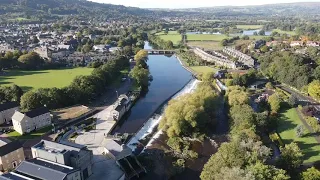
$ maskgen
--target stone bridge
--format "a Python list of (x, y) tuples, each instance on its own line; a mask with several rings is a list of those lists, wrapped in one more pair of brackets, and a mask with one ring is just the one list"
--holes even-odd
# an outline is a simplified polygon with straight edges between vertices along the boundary
[(174, 54), (177, 52), (174, 50), (164, 50), (150, 49), (145, 49), (145, 51), (146, 51), (150, 54), (155, 54), (153, 55), (162, 54)]

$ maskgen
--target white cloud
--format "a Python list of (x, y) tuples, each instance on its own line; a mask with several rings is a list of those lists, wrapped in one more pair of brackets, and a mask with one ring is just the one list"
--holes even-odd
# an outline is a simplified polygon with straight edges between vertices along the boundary
[[(181, 8), (202, 7), (207, 7), (220, 6), (231, 5), (235, 6), (248, 5), (260, 5), (265, 4), (282, 3), (295, 2), (299, 1), (299, 0), (267, 0), (269, 1), (261, 0), (223, 0), (225, 1), (219, 0), (91, 0), (91, 1), (103, 3), (107, 3), (114, 4), (137, 7), (146, 8)], [(300, 0), (302, 2), (310, 2), (310, 0), (304, 0)], [(311, 0), (312, 1), (317, 1), (315, 0)]]

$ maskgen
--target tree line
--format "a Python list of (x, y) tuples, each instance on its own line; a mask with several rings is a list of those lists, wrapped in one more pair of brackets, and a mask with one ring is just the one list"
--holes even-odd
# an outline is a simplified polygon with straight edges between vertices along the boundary
[(124, 56), (118, 56), (92, 71), (91, 75), (85, 76), (77, 76), (72, 82), (69, 86), (62, 88), (42, 88), (26, 92), (21, 98), (21, 109), (25, 110), (29, 110), (41, 107), (46, 106), (50, 109), (60, 108), (76, 104), (80, 104), (87, 103), (95, 99), (100, 95), (104, 93), (109, 85), (121, 74), (120, 71), (121, 70), (128, 67), (129, 60)]
[[(237, 179), (244, 180), (258, 179), (271, 180), (287, 180), (293, 178), (312, 180), (312, 174), (318, 175), (320, 172), (314, 168), (311, 168), (299, 174), (299, 168), (303, 161), (303, 155), (297, 144), (293, 143), (280, 147), (281, 153), (279, 157), (272, 159), (271, 153), (271, 149), (263, 144), (262, 139), (264, 133), (273, 129), (272, 121), (268, 116), (268, 112), (254, 112), (249, 103), (249, 97), (244, 88), (237, 86), (230, 86), (226, 94), (229, 108), (229, 114), (231, 121), (230, 142), (223, 143), (218, 150), (218, 152), (213, 155), (205, 165), (200, 176), (202, 180), (226, 179), (227, 180)], [(275, 162), (273, 164), (269, 163), (273, 161)]]

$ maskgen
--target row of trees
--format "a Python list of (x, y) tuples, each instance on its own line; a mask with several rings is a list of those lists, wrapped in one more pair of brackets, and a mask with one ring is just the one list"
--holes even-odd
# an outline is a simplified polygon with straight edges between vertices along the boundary
[(278, 81), (300, 89), (308, 84), (314, 77), (312, 72), (314, 72), (314, 67), (308, 64), (312, 64), (313, 61), (309, 59), (299, 55), (288, 52), (269, 52), (259, 58), (260, 66), (262, 71), (265, 75)]
[(136, 62), (136, 64), (134, 68), (131, 71), (129, 75), (130, 75), (130, 77), (134, 79), (138, 86), (145, 90), (148, 87), (149, 83), (149, 82), (152, 78), (149, 71), (147, 63), (146, 63), (148, 59), (148, 52), (144, 50), (140, 50), (135, 56), (134, 58)]
[(44, 66), (45, 65), (45, 61), (36, 53), (35, 52), (31, 52), (27, 53), (28, 52), (22, 52), (17, 50), (13, 52), (9, 51), (7, 51), (4, 55), (0, 54), (0, 70), (5, 69), (11, 69), (15, 68), (22, 69), (28, 69), (26, 70), (33, 69), (37, 69)]
[(13, 101), (20, 102), (20, 99), (23, 94), (23, 92), (21, 88), (19, 86), (15, 85), (10, 85), (12, 86), (1, 86), (0, 89), (0, 103), (11, 102)]
[(297, 144), (292, 143), (280, 148), (281, 152), (281, 156), (273, 160), (275, 161), (275, 165), (270, 165), (266, 163), (271, 159), (271, 149), (267, 147), (261, 142), (260, 138), (266, 130), (270, 128), (269, 123), (268, 113), (255, 113), (249, 105), (249, 98), (245, 89), (238, 86), (233, 86), (228, 88), (227, 95), (228, 103), (230, 107), (231, 129), (231, 142), (223, 143), (218, 150), (209, 160), (205, 166), (201, 174), (201, 179), (205, 180), (220, 179), (238, 179), (245, 180), (254, 179), (277, 180), (287, 180), (291, 178), (312, 179), (312, 174), (319, 174), (319, 172), (313, 168), (300, 174), (297, 173), (297, 169), (301, 166), (303, 159), (303, 155)]
[(94, 69), (90, 76), (77, 76), (72, 82), (69, 86), (62, 88), (41, 88), (33, 91), (29, 91), (24, 94), (21, 98), (21, 108), (24, 110), (29, 110), (41, 107), (46, 105), (50, 109), (58, 108), (72, 105), (77, 104), (87, 103), (93, 100), (106, 91), (107, 86), (111, 84), (120, 74), (120, 70), (128, 67), (129, 62), (127, 58), (123, 56), (118, 56), (98, 68)]
[(166, 41), (162, 39), (158, 36), (154, 35), (148, 35), (148, 39), (151, 44), (155, 45), (156, 48), (163, 49), (173, 49), (174, 47), (174, 45), (172, 41), (170, 40)]

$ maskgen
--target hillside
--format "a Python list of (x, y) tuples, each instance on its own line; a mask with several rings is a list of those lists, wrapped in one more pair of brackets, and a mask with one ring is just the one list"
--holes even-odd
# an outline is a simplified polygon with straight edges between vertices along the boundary
[(0, 9), (0, 16), (6, 16), (6, 19), (13, 19), (18, 17), (27, 19), (32, 18), (48, 18), (54, 16), (63, 16), (68, 15), (88, 17), (102, 18), (109, 19), (119, 19), (125, 17), (145, 17), (149, 16), (153, 14), (153, 12), (148, 10), (132, 7), (127, 7), (119, 5), (103, 4), (88, 1), (84, 0), (1, 0)]

